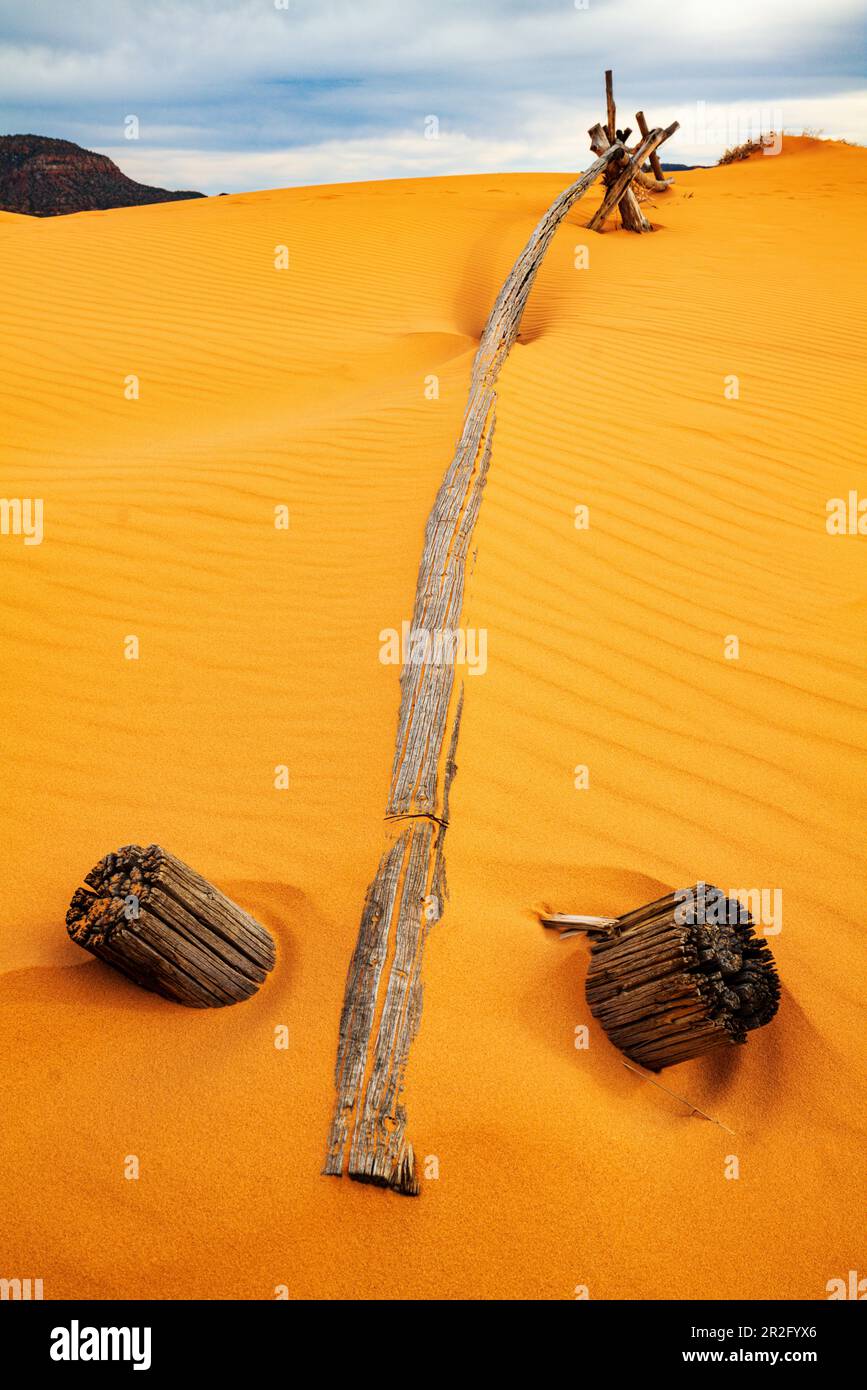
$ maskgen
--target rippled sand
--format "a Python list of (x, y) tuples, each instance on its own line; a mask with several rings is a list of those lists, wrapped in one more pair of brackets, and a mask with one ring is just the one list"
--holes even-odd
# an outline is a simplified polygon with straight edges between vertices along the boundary
[[(825, 1297), (827, 1280), (859, 1266), (863, 956), (864, 538), (827, 535), (826, 499), (867, 487), (863, 457), (864, 288), (859, 281), (867, 152), (839, 145), (787, 139), (782, 156), (686, 175), (651, 208), (655, 237), (584, 232), (597, 192), (575, 207), (551, 247), (499, 388), (498, 425), (463, 622), (487, 633), (487, 672), (468, 680), (447, 850), (451, 900), (425, 951), (425, 1009), (407, 1080), (408, 1130), (432, 1177), (416, 1202), (321, 1176), (340, 1004), (366, 887), (378, 861), (398, 699), (397, 668), (380, 663), (380, 632), (410, 617), (424, 522), (459, 431), (476, 340), (512, 259), (569, 175), (495, 175), (286, 190), (37, 221), (1, 214), (0, 491), (44, 499), (44, 543), (1, 536), (4, 789), (0, 827), (0, 1029), (7, 1117), (0, 1132), (2, 1276), (43, 1277), (46, 1297), (160, 1297), (387, 1296), (595, 1298)], [(779, 1019), (721, 1060), (680, 1065), (660, 1078), (687, 1106), (630, 1072), (593, 1023), (589, 1050), (577, 1052), (587, 943), (549, 939), (531, 909), (619, 912), (700, 877), (724, 886), (783, 888), (784, 930), (772, 940), (784, 987)], [(62, 919), (74, 886), (106, 850), (157, 840), (214, 880), (275, 932), (279, 966), (254, 1001), (230, 1010), (186, 1011), (140, 991), (68, 943)], [(276, 766), (289, 767), (289, 790), (274, 790)], [(574, 788), (575, 766), (589, 767), (589, 789)], [(289, 1026), (289, 1050), (273, 1046), (278, 1024)]]

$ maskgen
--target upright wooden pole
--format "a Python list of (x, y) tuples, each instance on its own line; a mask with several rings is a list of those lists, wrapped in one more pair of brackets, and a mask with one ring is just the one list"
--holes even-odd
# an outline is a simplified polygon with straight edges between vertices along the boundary
[(613, 91), (613, 70), (606, 70), (605, 77), (607, 120), (607, 131), (609, 143), (613, 144), (616, 139), (616, 109)]
[[(649, 157), (652, 170), (657, 180), (664, 182), (666, 177), (663, 170), (661, 163), (655, 150)], [(638, 125), (640, 133), (643, 139), (647, 139), (650, 133), (643, 110), (636, 113), (636, 121)]]

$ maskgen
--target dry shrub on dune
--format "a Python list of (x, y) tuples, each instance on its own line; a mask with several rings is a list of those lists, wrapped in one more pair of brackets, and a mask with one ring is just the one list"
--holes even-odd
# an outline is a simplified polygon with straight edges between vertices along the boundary
[(763, 151), (765, 147), (773, 143), (776, 137), (774, 132), (770, 132), (765, 136), (761, 136), (758, 140), (750, 139), (739, 145), (727, 149), (718, 161), (718, 166), (727, 165), (738, 161), (747, 159), (755, 153)]

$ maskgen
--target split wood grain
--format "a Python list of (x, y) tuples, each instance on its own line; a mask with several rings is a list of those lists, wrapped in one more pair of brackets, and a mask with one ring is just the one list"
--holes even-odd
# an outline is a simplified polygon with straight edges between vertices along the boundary
[[(443, 914), (446, 886), (443, 851), (463, 699), (452, 660), (408, 659), (402, 669), (397, 733), (386, 809), (387, 843), (365, 901), (358, 937), (349, 968), (341, 1016), (335, 1075), (336, 1098), (323, 1171), (415, 1195), (420, 1191), (414, 1154), (406, 1135), (407, 1116), (401, 1097), (410, 1046), (418, 1029), (422, 1006), (421, 964), (426, 936)], [(569, 210), (612, 162), (623, 157), (623, 147), (615, 142), (547, 209), (505, 280), (489, 316), (476, 353), (462, 432), (426, 524), (410, 632), (434, 637), (458, 630), (463, 604), (466, 563), (490, 462), (496, 414), (496, 381), (516, 337), (536, 274), (554, 235)]]
[(275, 963), (275, 945), (267, 930), (184, 862), (159, 847), (129, 845), (105, 856), (83, 879), (87, 886), (76, 889), (65, 920), (70, 939), (144, 988), (191, 1007), (222, 1007), (248, 998), (256, 992)]

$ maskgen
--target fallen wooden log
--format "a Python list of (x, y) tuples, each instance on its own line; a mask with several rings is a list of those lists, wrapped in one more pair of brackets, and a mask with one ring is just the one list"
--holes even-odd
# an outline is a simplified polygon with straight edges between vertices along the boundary
[(672, 894), (613, 919), (576, 917), (564, 913), (541, 917), (543, 924), (567, 936), (573, 931), (587, 931), (594, 936), (585, 988), (588, 1005), (612, 1042), (628, 1057), (653, 1072), (731, 1044), (744, 1044), (749, 1032), (770, 1022), (778, 1010), (780, 987), (771, 952), (766, 942), (756, 937), (750, 915), (742, 904), (703, 882), (688, 890)]
[[(402, 669), (397, 734), (386, 810), (387, 844), (367, 895), (345, 989), (335, 1072), (336, 1099), (323, 1171), (417, 1195), (419, 1188), (412, 1147), (406, 1137), (406, 1113), (401, 1098), (409, 1049), (419, 1025), (422, 1004), (421, 963), (427, 932), (442, 916), (446, 891), (443, 851), (463, 698), (452, 663), (408, 658)], [(614, 144), (555, 200), (539, 222), (504, 283), (489, 316), (476, 353), (461, 436), (427, 522), (417, 584), (411, 632), (433, 637), (458, 630), (463, 603), (465, 566), (490, 461), (495, 421), (497, 376), (517, 336), (530, 290), (550, 241), (569, 210), (613, 160), (622, 157), (622, 145)]]
[(610, 186), (602, 203), (587, 225), (588, 230), (599, 230), (612, 210), (620, 201), (625, 190), (640, 169), (645, 159), (679, 128), (679, 123), (675, 122), (665, 130), (654, 130), (641, 144), (634, 155), (626, 160), (618, 169), (617, 176)]
[(70, 939), (144, 988), (191, 1007), (218, 1007), (245, 1000), (255, 993), (275, 963), (274, 941), (262, 926), (186, 864), (157, 846), (129, 845), (105, 856), (83, 879), (87, 887), (77, 888), (65, 919)]

